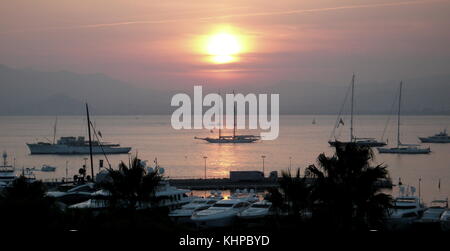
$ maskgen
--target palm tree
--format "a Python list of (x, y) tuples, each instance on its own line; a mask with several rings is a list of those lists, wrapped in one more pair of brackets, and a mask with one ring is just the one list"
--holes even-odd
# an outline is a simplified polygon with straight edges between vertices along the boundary
[(315, 211), (325, 222), (332, 224), (331, 228), (350, 230), (358, 229), (379, 228), (382, 224), (392, 200), (391, 196), (381, 192), (380, 181), (390, 181), (386, 165), (382, 165), (370, 166), (373, 159), (373, 153), (371, 149), (367, 147), (361, 147), (354, 144), (336, 145), (336, 152), (333, 156), (328, 157), (323, 153), (319, 155), (317, 160), (319, 167), (313, 165), (307, 168), (310, 177), (314, 178), (312, 197), (313, 202), (316, 206)]
[(279, 182), (280, 184), (280, 189), (283, 191), (284, 199), (288, 206), (289, 212), (292, 215), (298, 216), (304, 209), (308, 208), (309, 204), (310, 188), (307, 183), (305, 177), (302, 178), (300, 175), (300, 168), (298, 168), (294, 177), (289, 168), (288, 171), (282, 171), (282, 176)]
[(135, 156), (129, 166), (122, 162), (119, 165), (118, 170), (108, 169), (109, 177), (106, 181), (103, 182), (99, 185), (110, 194), (109, 198), (110, 206), (115, 207), (125, 207), (129, 209), (135, 209), (139, 206), (148, 205), (148, 203), (155, 203), (157, 200), (155, 194), (158, 186), (162, 179), (157, 166), (154, 170), (148, 172), (140, 159)]
[(24, 226), (28, 229), (35, 228), (37, 229), (56, 228), (59, 223), (60, 225), (59, 218), (61, 211), (57, 204), (50, 198), (46, 196), (47, 188), (41, 181), (36, 181), (30, 180), (23, 176), (21, 176), (12, 181), (11, 185), (2, 190), (0, 196), (0, 215), (4, 216), (2, 219), (2, 226), (6, 229), (14, 230), (19, 227), (23, 231)]

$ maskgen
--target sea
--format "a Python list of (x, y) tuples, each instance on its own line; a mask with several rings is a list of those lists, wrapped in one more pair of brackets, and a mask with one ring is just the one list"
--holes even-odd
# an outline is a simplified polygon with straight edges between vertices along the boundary
[[(349, 140), (349, 119), (344, 120), (344, 124), (333, 130), (336, 120), (336, 115), (280, 115), (279, 137), (275, 140), (244, 144), (211, 144), (193, 137), (213, 137), (218, 135), (218, 130), (176, 130), (172, 128), (170, 115), (136, 115), (134, 116), (93, 116), (92, 120), (96, 129), (102, 136), (101, 140), (132, 147), (132, 154), (110, 155), (94, 155), (94, 171), (98, 172), (100, 159), (116, 168), (121, 161), (128, 163), (130, 158), (136, 155), (143, 160), (147, 160), (149, 165), (153, 165), (156, 159), (159, 166), (163, 167), (165, 176), (171, 178), (199, 178), (205, 175), (209, 178), (219, 178), (228, 177), (230, 171), (245, 170), (264, 170), (266, 175), (273, 171), (279, 172), (290, 169), (294, 172), (299, 168), (302, 174), (307, 166), (317, 163), (317, 156), (322, 153), (332, 156), (335, 150), (327, 144), (328, 140), (335, 138), (342, 140)], [(0, 151), (6, 151), (8, 155), (8, 162), (15, 165), (18, 171), (28, 168), (35, 168), (34, 173), (37, 179), (47, 180), (73, 177), (85, 163), (89, 166), (88, 156), (78, 155), (30, 155), (26, 144), (38, 141), (52, 142), (54, 135), (58, 138), (62, 136), (87, 136), (86, 118), (82, 116), (36, 116), (0, 116)], [(431, 155), (411, 155), (379, 154), (375, 151), (373, 163), (387, 165), (390, 176), (395, 185), (400, 181), (405, 185), (413, 187), (426, 203), (436, 199), (446, 199), (450, 194), (450, 144), (422, 144), (431, 147)], [(402, 143), (419, 143), (418, 136), (432, 136), (450, 125), (450, 116), (403, 116), (401, 122), (401, 132), (400, 137)], [(357, 115), (354, 121), (354, 134), (358, 137), (384, 138), (393, 147), (397, 141), (396, 119), (386, 115)], [(57, 167), (56, 172), (46, 172), (38, 171), (44, 164)], [(254, 134), (259, 135), (260, 131), (238, 130), (238, 134)], [(231, 134), (233, 130), (224, 130), (223, 134)], [(54, 133), (54, 124), (57, 119), (56, 134)]]

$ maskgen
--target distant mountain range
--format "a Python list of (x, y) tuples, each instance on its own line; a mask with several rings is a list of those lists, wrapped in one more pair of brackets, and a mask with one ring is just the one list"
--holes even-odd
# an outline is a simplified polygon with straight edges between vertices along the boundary
[[(77, 115), (84, 114), (84, 103), (88, 101), (96, 115), (170, 114), (175, 108), (170, 106), (171, 96), (180, 91), (163, 91), (146, 88), (140, 88), (125, 82), (113, 79), (103, 74), (80, 74), (66, 71), (52, 72), (46, 72), (27, 69), (14, 69), (0, 64), (0, 115)], [(342, 103), (349, 84), (339, 79), (336, 84), (316, 83), (301, 83), (281, 80), (270, 87), (259, 88), (255, 91), (255, 86), (239, 87), (229, 87), (243, 93), (280, 93), (280, 112), (284, 114), (336, 114)], [(412, 79), (405, 79), (404, 110), (406, 114), (441, 114), (450, 115), (450, 75), (438, 75)], [(355, 92), (356, 112), (360, 114), (379, 114), (391, 112), (393, 99), (396, 95), (399, 79), (388, 83), (377, 83), (365, 81), (358, 83)], [(185, 92), (191, 93), (193, 85), (186, 88)], [(206, 89), (205, 92), (214, 91)]]

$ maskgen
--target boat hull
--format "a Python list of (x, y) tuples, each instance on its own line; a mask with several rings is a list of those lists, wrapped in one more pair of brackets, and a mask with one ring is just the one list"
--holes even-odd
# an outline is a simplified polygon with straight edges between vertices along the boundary
[(221, 139), (209, 138), (205, 138), (204, 140), (210, 143), (223, 143), (227, 144), (242, 143), (252, 143), (258, 140), (256, 139)]
[(382, 154), (428, 154), (431, 152), (429, 148), (423, 149), (415, 149), (413, 150), (405, 148), (377, 148), (378, 152)]
[[(80, 155), (89, 154), (90, 150), (88, 146), (77, 146), (57, 145), (53, 145), (31, 144), (27, 144), (31, 154), (49, 154), (72, 155)], [(131, 151), (131, 147), (108, 147), (92, 146), (92, 153), (95, 154), (126, 154)]]
[(423, 143), (450, 143), (450, 139), (437, 139), (427, 138), (419, 137), (419, 140)]
[(339, 144), (341, 145), (345, 145), (351, 143), (353, 143), (359, 146), (368, 147), (381, 147), (386, 145), (386, 143), (382, 142), (344, 142), (334, 141), (330, 141), (328, 142), (330, 146), (335, 146)]

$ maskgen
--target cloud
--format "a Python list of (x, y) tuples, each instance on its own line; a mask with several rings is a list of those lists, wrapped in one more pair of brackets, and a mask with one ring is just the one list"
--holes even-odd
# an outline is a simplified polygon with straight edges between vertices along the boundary
[(335, 7), (304, 9), (299, 9), (279, 11), (244, 13), (232, 14), (226, 15), (212, 16), (193, 18), (164, 19), (158, 20), (142, 20), (128, 21), (105, 23), (90, 24), (70, 26), (54, 27), (50, 27), (32, 30), (19, 30), (0, 32), (0, 34), (22, 33), (29, 32), (58, 31), (62, 30), (83, 29), (89, 29), (102, 28), (131, 25), (150, 24), (162, 24), (183, 22), (190, 21), (198, 21), (203, 22), (213, 20), (233, 18), (246, 17), (271, 16), (286, 15), (291, 15), (313, 13), (336, 11), (354, 9), (356, 9), (390, 7), (404, 6), (430, 4), (440, 2), (450, 2), (449, 0), (417, 0), (413, 1), (405, 1), (374, 4), (369, 4), (351, 5)]

